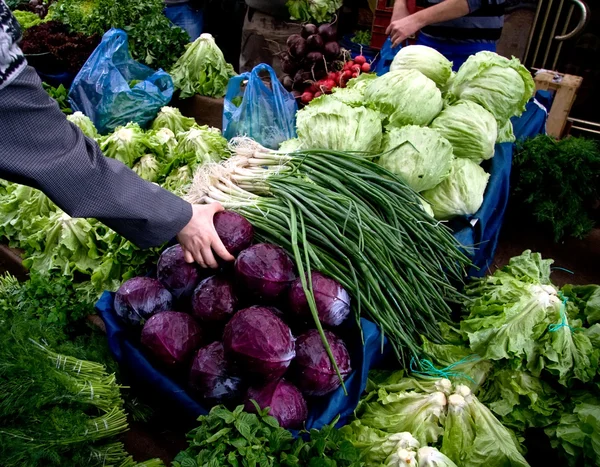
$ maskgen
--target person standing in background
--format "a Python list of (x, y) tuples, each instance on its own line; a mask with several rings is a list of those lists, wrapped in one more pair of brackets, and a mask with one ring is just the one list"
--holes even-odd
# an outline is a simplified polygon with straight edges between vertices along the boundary
[(246, 0), (247, 11), (243, 26), (240, 59), (240, 72), (251, 71), (257, 64), (264, 63), (270, 65), (280, 77), (283, 74), (280, 61), (277, 54), (286, 49), (286, 42), (289, 36), (301, 33), (301, 25), (290, 21), (290, 15), (286, 4), (288, 0)]
[(423, 9), (412, 14), (408, 11), (407, 0), (395, 0), (392, 20), (386, 32), (390, 37), (392, 44), (396, 46), (402, 43), (408, 38), (414, 36), (418, 31), (417, 44), (431, 47), (437, 50), (452, 62), (455, 71), (464, 63), (469, 56), (482, 51), (496, 51), (496, 45), (501, 35), (504, 22), (504, 8), (505, 0), (417, 0), (417, 7), (423, 7)]
[(203, 11), (203, 0), (165, 0), (165, 16), (174, 24), (180, 27), (186, 31), (190, 37), (190, 41), (195, 41), (202, 33), (204, 24)]

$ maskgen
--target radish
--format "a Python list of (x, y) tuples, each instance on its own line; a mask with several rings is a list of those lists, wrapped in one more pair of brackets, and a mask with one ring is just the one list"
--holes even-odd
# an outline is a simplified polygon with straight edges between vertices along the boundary
[(319, 97), (323, 94), (321, 91), (317, 91), (314, 95), (314, 97), (315, 99)]
[(370, 72), (371, 68), (370, 64), (368, 63), (363, 63), (361, 66), (361, 71), (366, 73)]
[(334, 72), (329, 72), (328, 75), (328, 79), (335, 81), (337, 77), (337, 74)]
[(359, 76), (359, 72), (356, 72), (352, 74), (352, 78), (357, 78)]
[(351, 68), (351, 70), (353, 73), (360, 74), (361, 70), (361, 66), (359, 65), (353, 65)]
[(357, 64), (362, 66), (362, 65), (366, 63), (366, 59), (364, 56), (360, 55), (354, 58), (354, 62)]
[(346, 80), (346, 81), (350, 79), (352, 76), (352, 71), (349, 70), (345, 70), (342, 75), (342, 78)]
[(305, 104), (308, 104), (313, 100), (314, 96), (313, 94), (307, 91), (305, 91), (301, 96), (301, 102)]

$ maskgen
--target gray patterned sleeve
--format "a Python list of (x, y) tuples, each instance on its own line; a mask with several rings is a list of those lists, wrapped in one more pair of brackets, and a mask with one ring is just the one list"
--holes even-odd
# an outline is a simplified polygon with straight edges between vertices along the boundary
[(77, 127), (69, 122), (53, 100), (45, 92), (35, 71), (29, 66), (0, 91), (0, 177), (39, 188), (67, 213), (73, 217), (96, 218), (142, 248), (157, 246), (173, 238), (191, 219), (192, 211), (191, 205), (173, 194), (151, 183), (144, 181), (122, 163), (104, 156), (95, 142), (85, 137)]

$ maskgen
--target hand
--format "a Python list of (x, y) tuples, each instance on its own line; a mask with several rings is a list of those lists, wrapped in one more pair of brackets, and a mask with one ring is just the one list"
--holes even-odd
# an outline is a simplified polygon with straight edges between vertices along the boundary
[(393, 47), (397, 46), (420, 30), (422, 26), (420, 24), (415, 15), (410, 15), (391, 22), (386, 31), (386, 34), (390, 35)]
[(218, 267), (213, 251), (224, 260), (229, 261), (234, 260), (234, 257), (226, 250), (215, 229), (213, 222), (213, 218), (216, 213), (225, 210), (219, 203), (204, 205), (192, 205), (193, 212), (192, 217), (188, 224), (183, 228), (177, 236), (177, 238), (184, 252), (185, 259), (189, 264), (195, 261), (203, 268), (209, 267), (214, 268)]

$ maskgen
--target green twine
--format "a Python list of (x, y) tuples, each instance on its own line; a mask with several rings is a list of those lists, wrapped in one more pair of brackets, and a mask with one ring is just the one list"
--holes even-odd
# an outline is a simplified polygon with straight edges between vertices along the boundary
[(559, 291), (558, 295), (562, 302), (560, 308), (560, 312), (561, 322), (554, 324), (549, 325), (549, 332), (555, 332), (559, 330), (564, 327), (568, 327), (571, 332), (575, 330), (568, 324), (567, 319), (566, 310), (566, 306), (568, 299), (563, 293)]
[[(454, 371), (455, 368), (461, 365), (474, 362), (481, 358), (477, 355), (471, 355), (443, 368), (437, 368), (429, 359), (423, 359), (419, 360), (414, 358), (411, 359), (410, 366), (411, 372), (419, 375), (426, 376), (450, 379), (466, 379), (474, 384), (476, 383), (470, 376), (463, 372), (458, 371)], [(417, 363), (421, 370), (416, 369)]]

